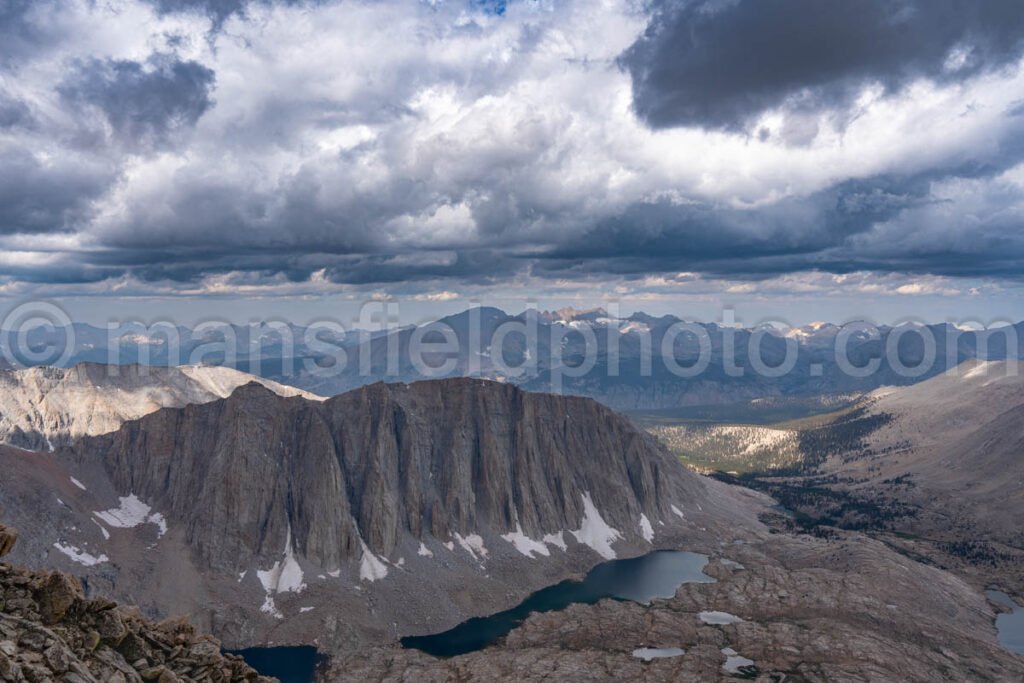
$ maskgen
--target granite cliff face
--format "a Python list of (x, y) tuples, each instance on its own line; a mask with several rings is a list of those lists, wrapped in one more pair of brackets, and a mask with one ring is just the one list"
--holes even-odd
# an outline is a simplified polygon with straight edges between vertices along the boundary
[(501, 383), (459, 379), (403, 385), (372, 385), (321, 403), (279, 396), (258, 385), (243, 386), (227, 400), (159, 412), (130, 423), (114, 434), (81, 440), (69, 456), (80, 463), (102, 460), (118, 491), (132, 493), (187, 527), (187, 542), (212, 569), (243, 571), (257, 558), (293, 552), (329, 572), (368, 553), (388, 558), (404, 540), (457, 542), (485, 556), (484, 537), (508, 534), (521, 548), (563, 546), (574, 538), (609, 558), (618, 539), (639, 544), (652, 539), (655, 527), (677, 519), (682, 501), (702, 498), (703, 484), (685, 470), (653, 439), (624, 419), (591, 400), (528, 393)]

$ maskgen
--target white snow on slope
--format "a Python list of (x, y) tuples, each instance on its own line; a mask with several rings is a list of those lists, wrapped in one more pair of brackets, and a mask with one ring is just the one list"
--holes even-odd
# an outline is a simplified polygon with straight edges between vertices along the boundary
[(53, 547), (55, 548), (75, 562), (87, 566), (94, 566), (109, 561), (109, 559), (104, 553), (97, 557), (90, 554), (73, 546), (54, 542)]
[(730, 613), (719, 611), (701, 611), (698, 616), (702, 623), (714, 625), (727, 625), (741, 622), (744, 620)]
[(727, 657), (726, 661), (722, 667), (729, 673), (735, 674), (740, 672), (740, 668), (755, 665), (754, 661), (738, 655), (736, 651), (731, 648), (722, 648), (721, 653)]
[(476, 534), (470, 534), (464, 537), (455, 532), (454, 537), (461, 547), (471, 554), (474, 558), (480, 561), (487, 559), (488, 552), (484, 545), (482, 537)]
[(257, 570), (257, 576), (265, 591), (265, 599), (260, 611), (279, 619), (284, 617), (277, 608), (274, 599), (275, 594), (287, 592), (301, 593), (306, 587), (303, 573), (294, 554), (290, 524), (286, 536), (285, 555), (284, 560), (276, 562), (269, 570)]
[(652, 542), (654, 537), (654, 532), (650, 521), (643, 512), (640, 517), (640, 521), (639, 525), (641, 534), (648, 543)]
[(167, 531), (167, 523), (161, 513), (151, 512), (151, 507), (140, 500), (135, 494), (120, 498), (120, 507), (94, 513), (95, 517), (103, 521), (109, 526), (116, 528), (134, 528), (146, 523), (153, 523), (159, 528), (158, 537), (163, 537)]
[(95, 517), (92, 521), (99, 527), (103, 536), (105, 540), (110, 540), (110, 533)]
[(654, 659), (675, 657), (684, 655), (686, 651), (681, 648), (639, 648), (632, 651), (632, 656), (649, 662)]
[(542, 540), (545, 545), (552, 545), (559, 548), (563, 551), (567, 551), (567, 545), (564, 539), (563, 531), (560, 531), (553, 534), (545, 535)]
[(88, 490), (87, 489), (81, 482), (73, 477), (69, 477), (72, 484), (84, 491)]
[(294, 554), (291, 529), (289, 525), (287, 532), (284, 560), (276, 562), (271, 569), (257, 572), (258, 577), (266, 592), (273, 593), (293, 592), (298, 593), (303, 591), (306, 587), (302, 570)]
[(671, 511), (679, 517), (685, 519), (684, 513), (677, 507), (674, 504), (670, 506)]
[(535, 541), (524, 534), (522, 530), (521, 525), (517, 522), (515, 531), (502, 535), (502, 538), (512, 544), (519, 552), (527, 557), (534, 558), (534, 553), (544, 556), (549, 556), (550, 552), (543, 541)]
[(427, 548), (425, 544), (421, 541), (418, 551), (417, 555), (424, 557), (433, 557), (433, 552)]
[(388, 575), (388, 570), (385, 564), (376, 556), (372, 553), (364, 541), (361, 540), (362, 554), (360, 565), (360, 579), (366, 581), (372, 582), (384, 579)]
[(589, 546), (606, 559), (615, 559), (617, 555), (611, 544), (622, 537), (619, 531), (609, 526), (602, 517), (591, 499), (589, 492), (584, 492), (582, 496), (584, 507), (584, 517), (581, 524), (581, 528), (577, 531), (571, 531), (579, 543)]

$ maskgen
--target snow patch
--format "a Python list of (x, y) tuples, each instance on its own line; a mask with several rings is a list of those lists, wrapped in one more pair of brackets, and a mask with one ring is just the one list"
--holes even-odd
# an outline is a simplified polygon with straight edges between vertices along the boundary
[(519, 523), (517, 522), (515, 531), (509, 533), (501, 536), (505, 540), (512, 544), (520, 553), (529, 558), (534, 558), (534, 553), (545, 556), (549, 556), (550, 552), (543, 541), (535, 541), (524, 534)]
[(719, 611), (701, 611), (698, 615), (702, 623), (713, 625), (726, 625), (738, 623), (744, 620), (730, 613)]
[(639, 525), (641, 534), (648, 543), (652, 542), (654, 538), (654, 532), (650, 521), (643, 512), (640, 517), (640, 521)]
[(678, 648), (637, 648), (632, 653), (633, 657), (649, 661), (660, 658), (667, 658), (680, 656), (685, 654), (685, 650)]
[(277, 619), (283, 619), (284, 615), (278, 610), (274, 601), (272, 594), (268, 593), (265, 597), (264, 603), (260, 607), (261, 612), (268, 614)]
[(489, 553), (484, 545), (482, 537), (476, 534), (470, 534), (464, 537), (455, 532), (454, 536), (459, 545), (473, 556), (477, 560), (481, 561), (487, 559)]
[(307, 613), (314, 610), (314, 607), (301, 607), (300, 609), (300, 613)]
[(285, 557), (283, 561), (278, 561), (268, 570), (257, 570), (257, 574), (266, 594), (264, 603), (261, 607), (261, 611), (279, 619), (284, 618), (276, 607), (273, 595), (284, 592), (301, 592), (307, 587), (303, 581), (303, 573), (294, 554), (291, 529), (289, 524), (286, 538)]
[(93, 566), (107, 562), (110, 560), (104, 553), (97, 557), (90, 554), (73, 546), (59, 543), (54, 543), (52, 546), (75, 562), (87, 566)]
[(670, 506), (671, 511), (675, 514), (682, 519), (685, 519), (684, 513), (677, 507), (674, 504)]
[(545, 535), (542, 540), (546, 545), (552, 545), (559, 548), (563, 551), (567, 551), (567, 545), (564, 539), (563, 531), (560, 531), (553, 534)]
[(388, 570), (385, 564), (376, 556), (372, 553), (364, 541), (361, 540), (362, 555), (360, 563), (360, 579), (366, 581), (372, 582), (383, 579), (388, 575)]
[(731, 648), (723, 648), (720, 652), (728, 658), (722, 667), (730, 674), (740, 673), (740, 669), (746, 667), (755, 665), (753, 661), (747, 658), (738, 655), (736, 651)]
[(433, 552), (427, 548), (425, 544), (421, 541), (417, 554), (422, 557), (433, 557)]
[(168, 529), (167, 522), (161, 513), (154, 513), (149, 517), (148, 521), (154, 524), (158, 527), (158, 537), (161, 538), (167, 533)]
[(109, 526), (116, 528), (134, 528), (146, 523), (155, 524), (159, 530), (159, 537), (163, 537), (167, 530), (166, 520), (161, 514), (151, 512), (152, 508), (143, 502), (133, 493), (128, 496), (119, 498), (120, 504), (118, 508), (113, 508), (105, 511), (95, 512), (94, 515)]
[(579, 543), (589, 546), (606, 559), (610, 560), (618, 557), (610, 545), (615, 541), (621, 539), (621, 535), (619, 531), (609, 526), (602, 517), (592, 501), (589, 492), (584, 492), (582, 496), (584, 507), (584, 517), (581, 524), (581, 528), (577, 531), (571, 531)]
[(94, 518), (92, 521), (99, 527), (103, 535), (105, 540), (110, 540), (110, 533), (99, 521)]
[(80, 482), (80, 481), (73, 477), (69, 477), (71, 483), (83, 491), (87, 491), (86, 486)]

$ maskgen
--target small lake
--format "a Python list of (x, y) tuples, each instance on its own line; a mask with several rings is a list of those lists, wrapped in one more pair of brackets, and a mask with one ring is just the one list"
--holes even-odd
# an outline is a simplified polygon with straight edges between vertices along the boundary
[(556, 611), (577, 603), (593, 604), (603, 599), (627, 600), (646, 604), (656, 598), (672, 598), (681, 584), (694, 582), (709, 583), (716, 581), (702, 572), (709, 558), (701, 554), (678, 551), (657, 551), (641, 557), (603, 562), (590, 571), (582, 581), (569, 580), (535, 592), (514, 608), (489, 616), (470, 619), (443, 633), (402, 638), (403, 647), (417, 649), (437, 657), (450, 657), (479, 650), (503, 637), (520, 624), (530, 613)]
[(315, 647), (309, 646), (296, 646), (294, 647), (269, 647), (227, 651), (231, 654), (240, 656), (254, 669), (262, 675), (276, 677), (283, 683), (312, 683), (320, 657)]
[(1013, 610), (1013, 613), (998, 613), (996, 621), (996, 626), (999, 640), (1003, 647), (1015, 653), (1024, 655), (1024, 606), (1016, 604), (1010, 596), (998, 590), (987, 590), (986, 595), (990, 600)]

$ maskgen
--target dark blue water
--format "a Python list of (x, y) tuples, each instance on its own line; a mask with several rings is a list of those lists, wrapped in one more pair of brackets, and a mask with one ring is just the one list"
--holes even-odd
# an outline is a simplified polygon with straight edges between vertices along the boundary
[(228, 652), (240, 656), (254, 669), (262, 675), (276, 677), (283, 683), (312, 683), (320, 657), (315, 647), (309, 646), (297, 646), (295, 647), (279, 647), (253, 648)]
[(449, 657), (479, 650), (498, 640), (520, 624), (530, 613), (561, 610), (574, 603), (591, 604), (607, 598), (646, 603), (655, 598), (671, 598), (682, 583), (696, 582), (707, 583), (715, 580), (702, 572), (708, 557), (695, 553), (672, 551), (658, 551), (638, 558), (605, 562), (592, 569), (582, 581), (565, 581), (532, 594), (516, 607), (490, 616), (470, 619), (446, 632), (425, 636), (406, 637), (400, 641), (404, 647), (417, 649), (437, 657)]
[(1015, 603), (1009, 595), (997, 590), (990, 590), (985, 593), (992, 601), (1012, 609), (1013, 613), (1001, 613), (997, 615), (996, 626), (999, 640), (1003, 647), (1015, 653), (1024, 655), (1024, 607)]

